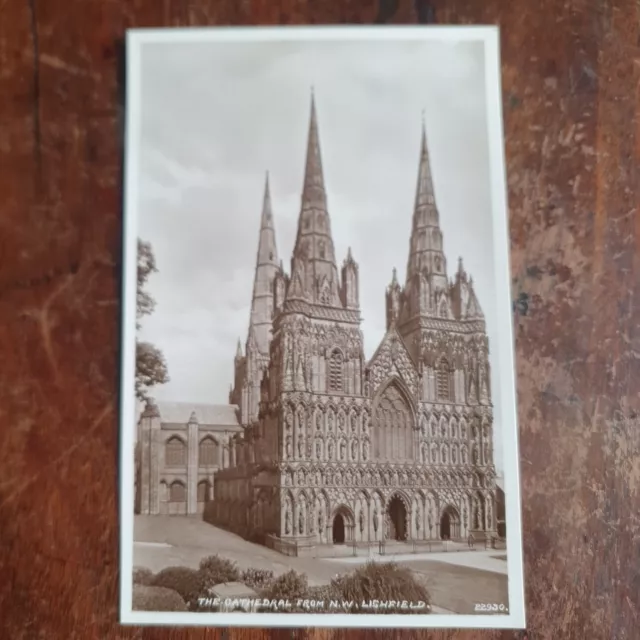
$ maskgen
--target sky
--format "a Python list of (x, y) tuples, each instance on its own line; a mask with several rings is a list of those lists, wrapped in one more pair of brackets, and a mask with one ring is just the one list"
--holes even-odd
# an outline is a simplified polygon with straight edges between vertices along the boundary
[[(385, 333), (385, 291), (395, 266), (402, 284), (405, 277), (418, 168), (421, 128), (424, 119), (449, 276), (454, 275), (460, 255), (473, 281), (486, 318), (491, 353), (495, 352), (497, 320), (493, 296), (496, 278), (492, 258), (493, 238), (483, 46), (481, 42), (392, 41), (310, 42), (276, 42), (144, 43), (142, 53), (138, 236), (152, 244), (159, 271), (149, 279), (148, 290), (157, 302), (155, 313), (143, 320), (140, 338), (158, 345), (167, 360), (171, 382), (152, 391), (157, 400), (214, 403), (227, 403), (237, 339), (246, 340), (265, 177), (269, 173), (278, 252), (288, 272), (295, 237), (303, 177), (312, 87), (315, 95), (322, 159), (334, 242), (339, 269), (349, 247), (360, 268), (360, 300), (366, 357), (370, 359)], [(496, 466), (501, 469), (500, 390), (492, 367)]]

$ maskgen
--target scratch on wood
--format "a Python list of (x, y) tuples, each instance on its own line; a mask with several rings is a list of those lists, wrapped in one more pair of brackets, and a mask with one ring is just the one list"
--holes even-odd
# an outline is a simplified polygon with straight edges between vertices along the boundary
[(36, 0), (28, 0), (30, 15), (30, 26), (32, 39), (34, 63), (33, 72), (33, 104), (32, 109), (34, 144), (34, 151), (36, 163), (36, 186), (40, 187), (40, 182), (42, 170), (41, 141), (40, 106), (40, 85), (39, 62), (39, 43), (37, 26), (36, 7)]
[[(65, 71), (73, 75), (89, 75), (86, 71), (76, 66), (70, 65), (59, 58), (45, 54), (42, 54), (39, 60), (41, 63), (56, 69)], [(35, 2), (35, 0), (30, 1)]]
[(113, 408), (113, 402), (109, 401), (93, 422), (80, 438), (76, 439), (70, 446), (37, 473), (25, 481), (2, 502), (0, 502), (0, 508), (4, 507), (15, 499), (38, 480), (47, 470), (54, 467), (69, 456), (83, 444), (100, 426), (102, 422), (111, 412)]
[(58, 383), (58, 367), (51, 337), (51, 323), (49, 313), (51, 306), (55, 300), (71, 283), (75, 276), (69, 274), (54, 290), (45, 301), (41, 309), (25, 312), (25, 316), (36, 319), (40, 327), (44, 348), (52, 370), (54, 382)]

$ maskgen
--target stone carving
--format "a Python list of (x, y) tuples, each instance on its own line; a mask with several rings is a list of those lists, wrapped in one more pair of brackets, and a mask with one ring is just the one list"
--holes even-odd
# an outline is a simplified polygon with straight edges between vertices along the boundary
[(285, 533), (286, 535), (290, 535), (291, 531), (291, 513), (288, 507), (285, 513)]
[[(474, 485), (485, 494), (487, 524), (495, 514), (491, 506), (495, 492), (492, 466), (492, 411), (489, 380), (488, 343), (479, 305), (474, 304), (472, 317), (454, 298), (456, 286), (468, 285), (467, 275), (459, 271), (450, 289), (440, 229), (433, 229), (434, 251), (429, 258), (429, 269), (417, 254), (410, 254), (406, 284), (395, 283), (387, 298), (387, 318), (395, 319), (369, 363), (364, 360), (357, 296), (347, 291), (348, 307), (338, 296), (339, 279), (328, 219), (319, 202), (305, 203), (302, 225), (309, 223), (295, 247), (290, 279), (282, 267), (273, 270), (277, 327), (257, 359), (255, 348), (239, 355), (236, 378), (241, 383), (230, 393), (240, 410), (244, 434), (235, 436), (239, 444), (215, 479), (217, 516), (221, 524), (233, 529), (245, 513), (262, 514), (254, 521), (281, 525), (286, 536), (317, 532), (319, 541), (331, 543), (329, 514), (344, 503), (354, 516), (363, 541), (382, 535), (382, 517), (395, 490), (402, 486), (407, 501), (405, 522), (420, 539), (432, 536), (443, 504), (457, 504), (462, 510), (461, 519), (478, 518), (478, 498), (465, 504), (461, 492)], [(304, 487), (311, 493), (296, 497), (296, 509), (268, 495), (255, 510), (239, 479), (244, 478), (248, 487), (254, 486), (252, 461), (261, 461), (260, 473), (275, 474), (275, 485)], [(455, 402), (444, 393), (437, 397), (436, 365), (444, 358), (449, 365), (451, 390), (456, 391)], [(342, 379), (338, 387), (329, 387), (329, 357), (337, 348), (343, 356)], [(259, 389), (260, 406), (249, 419), (243, 406), (245, 389)], [(358, 269), (352, 263), (344, 281), (357, 289)], [(480, 460), (484, 463), (485, 488), (471, 472)], [(319, 260), (320, 242), (324, 243), (325, 260)], [(420, 246), (416, 235), (409, 246)], [(295, 456), (292, 468), (286, 464)], [(321, 224), (325, 232), (317, 236)]]

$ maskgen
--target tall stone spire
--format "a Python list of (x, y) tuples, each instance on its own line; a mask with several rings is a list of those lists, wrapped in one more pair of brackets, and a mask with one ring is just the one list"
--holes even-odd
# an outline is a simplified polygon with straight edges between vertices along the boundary
[(304, 179), (296, 241), (293, 253), (291, 271), (291, 281), (287, 293), (287, 302), (295, 300), (303, 300), (309, 303), (338, 307), (342, 306), (339, 297), (339, 281), (325, 188), (321, 157), (315, 100), (312, 93), (310, 119)]
[(268, 353), (271, 335), (273, 300), (273, 282), (279, 266), (270, 192), (268, 172), (265, 181), (262, 211), (251, 307), (249, 331), (249, 341), (254, 341), (255, 346), (262, 355)]
[(435, 199), (426, 135), (425, 125), (423, 120), (418, 176), (415, 200), (410, 243), (410, 250), (406, 275), (407, 283), (419, 274), (427, 274), (433, 288), (447, 288), (446, 258), (443, 252), (443, 239), (439, 224), (439, 215)]

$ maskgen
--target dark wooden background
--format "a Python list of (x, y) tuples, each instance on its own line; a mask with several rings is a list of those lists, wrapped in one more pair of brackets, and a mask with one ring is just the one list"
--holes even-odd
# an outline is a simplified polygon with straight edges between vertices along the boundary
[[(0, 0), (0, 521), (0, 637), (9, 639), (206, 638), (335, 638), (402, 637), (479, 639), (527, 637), (519, 632), (369, 632), (137, 629), (118, 626), (117, 410), (121, 209), (121, 122), (118, 55), (125, 28), (141, 26), (180, 25), (418, 22), (414, 0), (386, 1), (383, 13), (375, 0)], [(635, 639), (640, 637), (640, 425), (635, 413), (640, 403), (640, 218), (639, 5), (633, 0), (431, 0), (439, 23), (497, 24), (501, 26), (521, 452), (528, 637), (538, 639)]]

